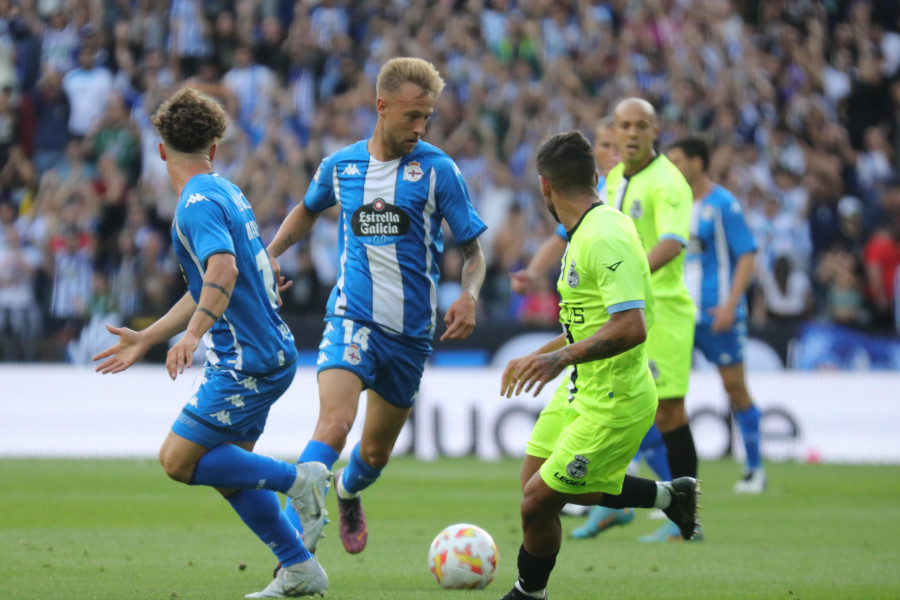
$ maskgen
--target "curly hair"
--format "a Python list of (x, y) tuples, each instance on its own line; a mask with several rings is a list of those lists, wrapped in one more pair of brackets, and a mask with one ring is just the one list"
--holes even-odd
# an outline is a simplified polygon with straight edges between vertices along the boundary
[(399, 57), (388, 60), (382, 67), (378, 75), (376, 83), (376, 94), (380, 97), (398, 92), (404, 83), (412, 83), (420, 87), (428, 94), (435, 98), (439, 96), (444, 86), (444, 82), (439, 73), (432, 63), (421, 59), (409, 57)]
[(159, 132), (165, 145), (177, 151), (185, 153), (195, 153), (207, 150), (215, 143), (223, 137), (228, 126), (228, 117), (222, 106), (213, 98), (195, 89), (186, 87), (178, 91), (162, 104), (151, 118), (151, 123)]

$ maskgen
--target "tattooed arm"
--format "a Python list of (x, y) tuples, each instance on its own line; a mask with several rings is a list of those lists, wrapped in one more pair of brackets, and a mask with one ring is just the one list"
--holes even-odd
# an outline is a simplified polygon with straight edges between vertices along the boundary
[(460, 246), (464, 261), (462, 268), (461, 284), (462, 292), (449, 308), (444, 318), (444, 323), (448, 327), (439, 340), (454, 339), (465, 339), (470, 335), (475, 325), (475, 308), (479, 293), (484, 280), (486, 267), (482, 249), (478, 240), (474, 239)]
[[(278, 230), (273, 240), (267, 247), (267, 251), (279, 292), (283, 292), (291, 286), (292, 281), (286, 281), (282, 274), (280, 265), (276, 258), (294, 244), (307, 236), (321, 213), (310, 211), (301, 201), (288, 215)], [(279, 296), (279, 306), (281, 301)]]
[(272, 241), (267, 248), (268, 255), (273, 259), (279, 256), (294, 244), (307, 236), (321, 213), (312, 211), (306, 208), (305, 204), (301, 202), (288, 214)]
[[(642, 309), (631, 309), (611, 314), (609, 320), (588, 338), (545, 353), (533, 353), (510, 361), (503, 372), (501, 383), (501, 395), (508, 397), (531, 391), (534, 387), (534, 396), (538, 395), (545, 384), (558, 376), (566, 366), (610, 358), (636, 346), (646, 339), (647, 330)], [(559, 338), (544, 347), (549, 350)]]

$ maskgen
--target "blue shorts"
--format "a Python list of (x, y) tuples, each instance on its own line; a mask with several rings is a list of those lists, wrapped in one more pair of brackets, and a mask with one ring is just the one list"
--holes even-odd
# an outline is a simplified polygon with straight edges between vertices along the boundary
[(745, 320), (735, 321), (734, 327), (726, 331), (717, 333), (710, 332), (710, 324), (697, 324), (695, 329), (694, 346), (701, 350), (706, 359), (717, 366), (724, 367), (743, 363), (743, 356), (747, 333), (747, 325)]
[(184, 407), (172, 427), (174, 433), (207, 448), (211, 448), (225, 442), (257, 441), (263, 431), (271, 405), (288, 390), (296, 372), (296, 365), (292, 364), (272, 374), (263, 376), (253, 376), (229, 370), (221, 370), (210, 367), (206, 368), (201, 386)]
[(411, 408), (415, 402), (426, 362), (432, 351), (429, 343), (406, 336), (387, 334), (376, 327), (339, 317), (327, 317), (317, 361), (317, 372), (337, 368), (353, 372), (363, 383), (365, 388), (371, 388), (388, 402), (399, 408)]

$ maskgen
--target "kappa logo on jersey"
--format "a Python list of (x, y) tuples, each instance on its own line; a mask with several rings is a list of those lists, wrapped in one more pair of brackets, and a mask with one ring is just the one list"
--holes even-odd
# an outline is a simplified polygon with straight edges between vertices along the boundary
[(704, 206), (700, 217), (704, 220), (710, 220), (714, 218), (715, 212), (715, 208), (711, 205), (708, 204)]
[(357, 167), (356, 163), (349, 163), (341, 173), (343, 175), (351, 176), (360, 175), (360, 172)]
[(225, 398), (225, 400), (229, 402), (237, 408), (244, 408), (245, 406), (244, 399), (242, 395), (238, 394), (234, 394)]
[(348, 363), (352, 365), (358, 365), (362, 359), (360, 347), (356, 344), (351, 344), (344, 349), (343, 356), (343, 361)]
[(221, 424), (230, 425), (232, 424), (230, 417), (230, 413), (226, 410), (222, 410), (216, 413), (211, 413), (209, 416), (216, 418)]
[(573, 259), (570, 264), (569, 268), (567, 272), (567, 282), (569, 286), (573, 288), (577, 286), (580, 281), (580, 277), (576, 269), (576, 263), (574, 259)]
[(611, 271), (615, 272), (622, 263), (624, 261), (619, 261), (615, 263), (607, 266), (606, 268), (610, 270)]
[(198, 193), (193, 193), (188, 199), (186, 203), (186, 207), (190, 206), (193, 204), (203, 201), (208, 201), (208, 198)]
[(634, 199), (631, 209), (631, 216), (633, 219), (637, 219), (641, 217), (643, 213), (641, 203), (639, 199)]
[(577, 479), (583, 478), (587, 473), (587, 466), (591, 461), (582, 455), (575, 455), (573, 460), (566, 465), (566, 473), (571, 477)]
[(355, 236), (379, 238), (369, 242), (375, 244), (386, 244), (395, 242), (397, 240), (387, 239), (405, 235), (409, 231), (410, 221), (408, 215), (401, 209), (394, 205), (386, 202), (381, 198), (376, 198), (373, 202), (360, 206), (353, 214), (351, 220), (351, 227)]
[(404, 167), (403, 172), (403, 180), (413, 182), (417, 182), (424, 176), (424, 172), (421, 168), (420, 163), (413, 161)]

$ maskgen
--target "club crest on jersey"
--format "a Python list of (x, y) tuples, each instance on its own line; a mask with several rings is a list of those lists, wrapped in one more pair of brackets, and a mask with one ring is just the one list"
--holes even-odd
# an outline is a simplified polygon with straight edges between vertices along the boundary
[(360, 347), (356, 344), (351, 344), (344, 349), (343, 356), (343, 361), (349, 364), (354, 365), (358, 365), (361, 361), (361, 352)]
[(583, 478), (587, 473), (587, 465), (591, 461), (582, 455), (576, 455), (572, 461), (567, 464), (566, 469), (566, 473), (571, 477), (577, 479)]
[(567, 282), (569, 286), (573, 288), (577, 286), (580, 281), (580, 277), (576, 269), (576, 263), (574, 259), (570, 263), (569, 268), (567, 271)]
[(639, 199), (635, 199), (631, 207), (631, 216), (633, 219), (637, 219), (641, 217), (643, 213), (642, 212), (642, 207)]
[(424, 175), (424, 173), (419, 162), (413, 161), (404, 166), (403, 172), (403, 180), (414, 182), (419, 181)]
[(375, 198), (371, 203), (363, 204), (353, 214), (351, 220), (351, 227), (355, 236), (371, 238), (365, 242), (374, 245), (386, 245), (397, 242), (398, 238), (406, 234), (409, 230), (410, 222), (408, 215), (400, 208), (387, 202), (381, 198)]

